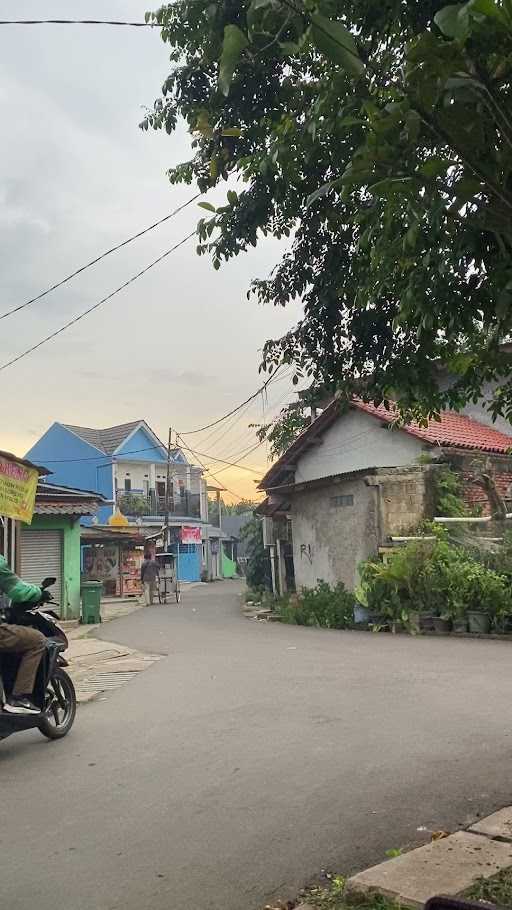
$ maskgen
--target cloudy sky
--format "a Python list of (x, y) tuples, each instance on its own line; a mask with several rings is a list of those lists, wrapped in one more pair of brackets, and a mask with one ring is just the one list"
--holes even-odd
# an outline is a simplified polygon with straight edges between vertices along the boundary
[[(109, 247), (161, 217), (194, 194), (193, 187), (170, 187), (165, 169), (188, 157), (189, 139), (183, 128), (172, 137), (138, 130), (144, 106), (152, 104), (168, 71), (168, 51), (157, 32), (146, 29), (48, 25), (0, 27), (0, 115), (4, 134), (0, 150), (0, 313), (30, 298)], [(23, 454), (54, 420), (97, 427), (144, 417), (164, 439), (169, 425), (182, 432), (210, 422), (250, 395), (263, 381), (258, 373), (259, 351), (266, 338), (287, 331), (299, 312), (262, 308), (245, 298), (251, 278), (268, 274), (284, 248), (271, 239), (216, 272), (206, 258), (197, 258), (193, 240), (90, 317), (0, 374), (0, 448)], [(107, 294), (194, 228), (201, 211), (194, 204), (179, 216), (21, 313), (0, 322), (0, 365), (20, 353)], [(142, 19), (148, 0), (0, 0), (0, 18), (101, 18)], [(190, 444), (206, 454), (233, 460), (256, 441), (248, 424), (274, 412), (289, 397), (290, 383), (285, 378), (237, 419), (213, 432), (190, 437)], [(254, 491), (253, 474), (234, 468), (222, 472), (218, 479), (242, 496)], [(266, 460), (264, 446), (247, 457), (245, 464), (260, 470)], [(203, 460), (216, 471), (223, 466), (210, 458)]]

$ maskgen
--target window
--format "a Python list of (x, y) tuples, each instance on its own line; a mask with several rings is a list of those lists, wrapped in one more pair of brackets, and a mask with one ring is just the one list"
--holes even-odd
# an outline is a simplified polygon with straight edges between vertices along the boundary
[(125, 492), (130, 492), (131, 490), (131, 478), (125, 476), (124, 485)]
[(156, 492), (158, 497), (160, 498), (164, 498), (166, 494), (166, 485), (164, 481), (156, 481)]
[(353, 494), (346, 494), (344, 495), (338, 495), (330, 498), (330, 505), (335, 508), (353, 506), (354, 502), (354, 498)]

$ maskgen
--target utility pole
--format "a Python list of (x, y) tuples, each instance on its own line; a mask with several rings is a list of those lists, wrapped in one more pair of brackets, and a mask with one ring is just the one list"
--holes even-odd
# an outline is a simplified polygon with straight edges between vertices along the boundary
[(218, 525), (219, 529), (222, 529), (222, 508), (221, 491), (222, 490), (218, 489), (216, 495), (217, 500), (218, 516)]
[(170, 497), (171, 475), (171, 461), (172, 439), (172, 427), (170, 427), (168, 436), (167, 459), (167, 472), (166, 479), (165, 502), (165, 552), (169, 552), (170, 546), (170, 531), (169, 527), (170, 515)]

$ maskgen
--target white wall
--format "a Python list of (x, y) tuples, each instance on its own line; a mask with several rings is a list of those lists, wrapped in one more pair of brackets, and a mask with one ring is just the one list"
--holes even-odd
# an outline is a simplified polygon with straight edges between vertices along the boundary
[[(124, 491), (124, 482), (127, 475), (131, 478), (131, 490), (144, 490), (144, 480), (149, 481), (149, 489), (155, 489), (155, 481), (166, 482), (167, 466), (162, 463), (153, 464), (149, 462), (120, 461), (113, 464), (117, 477), (118, 491)], [(176, 496), (178, 493), (179, 481), (183, 481), (186, 490), (190, 485), (190, 492), (199, 494), (200, 488), (201, 469), (193, 468), (180, 464), (172, 464), (171, 473), (174, 483)]]
[(424, 443), (403, 431), (384, 428), (378, 419), (355, 409), (351, 409), (347, 414), (343, 415), (322, 435), (320, 444), (312, 445), (299, 459), (295, 474), (295, 484), (332, 475), (372, 467), (393, 467), (417, 463), (417, 459), (424, 450)]
[[(124, 485), (125, 477), (129, 476), (132, 490), (144, 490), (144, 480), (149, 481), (149, 488), (153, 485), (151, 482), (151, 476), (152, 465), (148, 462), (133, 462), (123, 461), (114, 464), (115, 474), (117, 478), (117, 483), (118, 491), (123, 491), (125, 487)], [(164, 477), (165, 475), (165, 467), (164, 469)]]

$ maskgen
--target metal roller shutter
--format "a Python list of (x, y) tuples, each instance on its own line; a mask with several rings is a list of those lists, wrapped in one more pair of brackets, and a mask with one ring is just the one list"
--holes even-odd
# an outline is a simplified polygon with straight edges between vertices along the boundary
[[(48, 529), (42, 530), (23, 528), (21, 532), (21, 576), (23, 580), (39, 585), (46, 576), (55, 576), (57, 580), (51, 591), (58, 604), (62, 604), (62, 531)], [(59, 613), (59, 608), (55, 611)]]

